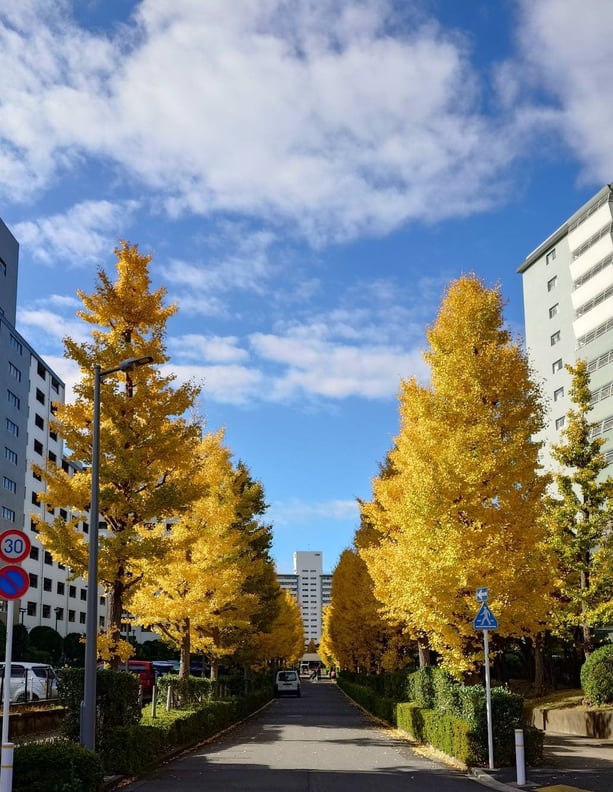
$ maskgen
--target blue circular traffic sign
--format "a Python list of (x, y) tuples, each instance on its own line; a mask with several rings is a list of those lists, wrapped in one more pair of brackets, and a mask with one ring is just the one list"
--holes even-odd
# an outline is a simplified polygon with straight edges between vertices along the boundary
[(23, 568), (15, 565), (10, 565), (0, 568), (0, 598), (8, 600), (18, 599), (26, 593), (29, 587), (29, 575)]

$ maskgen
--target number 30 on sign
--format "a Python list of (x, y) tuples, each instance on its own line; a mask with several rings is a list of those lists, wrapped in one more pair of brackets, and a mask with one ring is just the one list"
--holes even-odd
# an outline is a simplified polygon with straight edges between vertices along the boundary
[(0, 533), (0, 559), (8, 563), (18, 563), (28, 557), (31, 549), (31, 543), (29, 537), (24, 533), (16, 529), (10, 529)]

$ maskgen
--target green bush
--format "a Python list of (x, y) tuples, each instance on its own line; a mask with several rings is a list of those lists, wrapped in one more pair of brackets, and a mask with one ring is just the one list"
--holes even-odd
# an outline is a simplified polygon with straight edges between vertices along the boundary
[(407, 689), (408, 697), (410, 701), (414, 701), (420, 707), (428, 709), (434, 707), (435, 703), (435, 694), (434, 677), (436, 670), (434, 666), (426, 666), (416, 671), (409, 675)]
[(156, 699), (158, 704), (166, 703), (169, 687), (171, 691), (172, 708), (189, 708), (202, 705), (211, 699), (213, 684), (210, 679), (199, 677), (189, 676), (186, 681), (182, 681), (176, 674), (169, 674), (158, 677), (156, 681)]
[[(139, 684), (136, 675), (124, 672), (115, 672), (102, 669), (97, 672), (96, 683), (97, 712), (96, 731), (97, 748), (104, 749), (105, 732), (116, 726), (134, 724), (140, 722), (141, 710), (139, 702)], [(75, 742), (79, 741), (80, 729), (81, 705), (84, 688), (84, 669), (63, 668), (58, 670), (58, 687), (59, 703), (66, 708), (66, 713), (62, 726), (62, 735)]]
[[(488, 758), (488, 738), (485, 688), (481, 686), (464, 687), (439, 669), (423, 670), (410, 676), (409, 685), (421, 701), (432, 701), (434, 706), (424, 707), (417, 701), (399, 703), (380, 698), (373, 689), (347, 680), (344, 674), (339, 677), (339, 686), (353, 699), (367, 710), (389, 721), (421, 742), (427, 743), (469, 765), (487, 764)], [(535, 764), (543, 758), (543, 733), (537, 729), (523, 726), (523, 699), (505, 688), (494, 688), (491, 692), (494, 750), (494, 759), (497, 765), (512, 765), (515, 759), (515, 729), (523, 728), (526, 760), (528, 764)]]
[(62, 740), (52, 742), (27, 744), (15, 747), (13, 763), (13, 792), (96, 792), (101, 788), (103, 781), (103, 772), (102, 761), (98, 755), (76, 744)]
[(580, 676), (582, 689), (587, 698), (592, 702), (599, 705), (613, 703), (613, 644), (607, 644), (593, 651), (581, 668)]
[(228, 727), (254, 712), (270, 700), (272, 690), (225, 701), (211, 701), (192, 711), (186, 710), (171, 722), (162, 722), (158, 725), (154, 725), (150, 722), (126, 727), (117, 727), (110, 730), (106, 736), (103, 757), (106, 772), (110, 774), (135, 775), (153, 767), (165, 757), (181, 749), (188, 748)]

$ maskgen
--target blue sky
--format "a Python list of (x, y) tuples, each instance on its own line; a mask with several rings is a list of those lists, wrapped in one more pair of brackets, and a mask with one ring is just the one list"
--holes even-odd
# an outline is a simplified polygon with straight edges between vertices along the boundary
[(97, 266), (113, 272), (115, 245), (124, 238), (153, 254), (152, 278), (180, 308), (169, 324), (167, 346), (177, 379), (193, 378), (203, 384), (200, 408), (210, 430), (225, 426), (228, 445), (264, 485), (274, 530), (274, 555), (279, 571), (291, 571), (293, 550), (323, 550), (325, 570), (330, 572), (358, 526), (357, 498), (370, 498), (372, 481), (398, 429), (397, 396), (401, 377), (428, 377), (421, 356), (426, 328), (433, 320), (448, 282), (473, 270), (490, 285), (500, 284), (507, 301), (506, 318), (514, 333), (523, 332), (521, 281), (515, 270), (530, 251), (613, 176), (612, 4), (595, 0), (422, 0), (140, 0), (32, 0), (26, 4), (0, 0), (0, 215), (21, 244), (17, 328), (70, 385), (78, 374), (63, 356), (62, 337), (87, 332), (76, 316), (76, 290), (92, 291)]

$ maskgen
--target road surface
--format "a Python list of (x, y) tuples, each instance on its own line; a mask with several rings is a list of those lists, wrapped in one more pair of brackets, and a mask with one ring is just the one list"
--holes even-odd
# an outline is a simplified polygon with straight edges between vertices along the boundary
[(150, 776), (121, 789), (132, 792), (351, 792), (479, 792), (478, 782), (458, 771), (417, 755), (407, 742), (397, 737), (392, 731), (378, 726), (347, 699), (333, 682), (322, 680), (318, 682), (302, 681), (302, 697), (276, 699), (252, 718), (217, 738), (170, 762)]

